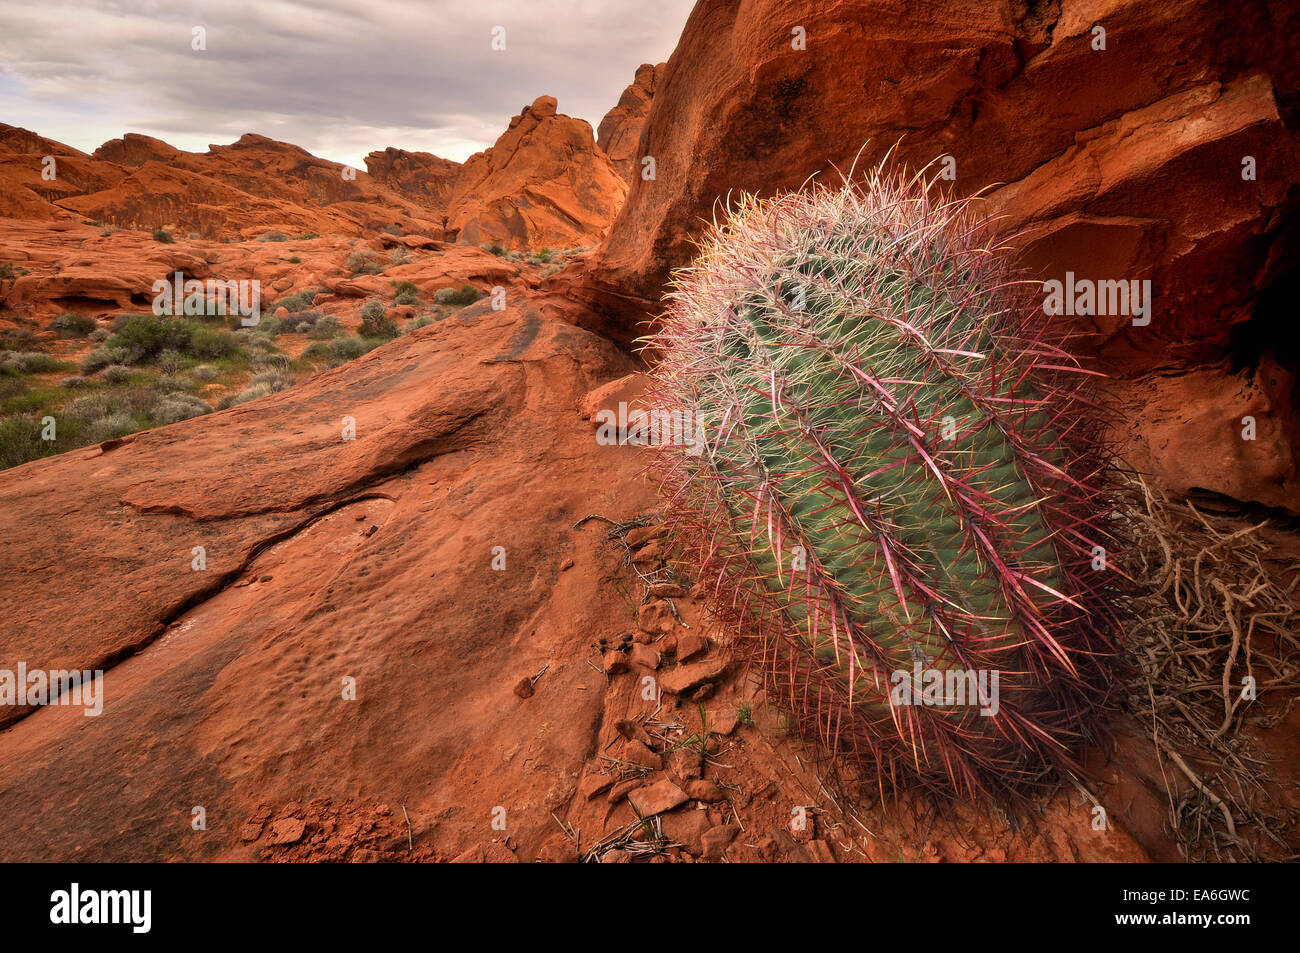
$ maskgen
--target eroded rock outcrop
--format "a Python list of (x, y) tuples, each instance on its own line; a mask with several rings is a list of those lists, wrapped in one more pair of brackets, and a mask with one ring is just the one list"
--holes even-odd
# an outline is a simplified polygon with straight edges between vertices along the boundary
[[(766, 0), (741, 5), (704, 0), (693, 11), (680, 43), (657, 80), (640, 148), (656, 160), (656, 180), (633, 179), (627, 202), (585, 276), (570, 271), (556, 281), (609, 318), (602, 327), (628, 340), (637, 322), (654, 313), (670, 271), (690, 260), (693, 236), (728, 192), (793, 190), (814, 174), (828, 180), (877, 161), (889, 150), (914, 167), (939, 159), (959, 195), (984, 191), (1031, 273), (1047, 278), (1151, 280), (1154, 303), (1150, 324), (1135, 325), (1128, 314), (1077, 318), (1106, 372), (1129, 377), (1159, 369), (1178, 372), (1221, 357), (1241, 338), (1243, 324), (1278, 322), (1270, 287), (1289, 280), (1300, 262), (1300, 230), (1293, 226), (1300, 203), (1300, 144), (1295, 131), (1300, 65), (1288, 49), (1300, 14), (1259, 0), (1228, 9), (1212, 2), (1019, 4), (965, 2), (925, 8), (863, 0), (792, 4)], [(1259, 503), (1277, 496), (1262, 484), (1250, 489), (1226, 474), (1215, 483), (1237, 486)], [(1298, 448), (1280, 438), (1267, 449), (1289, 470)], [(1279, 360), (1295, 363), (1300, 354), (1279, 352)], [(1291, 413), (1284, 400), (1272, 413)]]
[(596, 144), (589, 123), (558, 113), (556, 99), (544, 95), (522, 110), (492, 147), (469, 158), (464, 164), (449, 210), (451, 228), (459, 229), (459, 240), (473, 243), (496, 242), (508, 247), (579, 246), (595, 244), (605, 233), (621, 205), (628, 188), (610, 160)]
[(439, 214), (446, 208), (461, 172), (461, 164), (426, 152), (415, 152), (389, 147), (382, 151), (371, 152), (365, 159), (367, 170), (374, 179), (414, 202)]
[(639, 143), (657, 83), (665, 64), (642, 64), (636, 71), (634, 82), (625, 89), (618, 102), (603, 118), (597, 130), (598, 144), (609, 157), (624, 179), (630, 183), (633, 177), (640, 174)]

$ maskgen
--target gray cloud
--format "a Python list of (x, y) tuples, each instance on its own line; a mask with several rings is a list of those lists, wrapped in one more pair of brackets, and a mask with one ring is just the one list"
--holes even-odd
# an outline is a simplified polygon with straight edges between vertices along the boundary
[[(0, 0), (0, 119), (87, 151), (128, 131), (157, 136), (181, 148), (197, 150), (253, 132), (293, 142), (320, 156), (360, 166), (366, 152), (387, 146), (428, 151), (458, 160), (491, 144), (521, 107), (543, 94), (556, 96), (561, 111), (596, 124), (631, 80), (637, 64), (665, 60), (674, 47), (694, 0), (369, 0), (226, 0), (220, 3), (99, 2), (48, 0), (39, 5)], [(506, 28), (506, 50), (491, 50), (492, 27)], [(206, 51), (192, 50), (193, 27), (205, 28)]]

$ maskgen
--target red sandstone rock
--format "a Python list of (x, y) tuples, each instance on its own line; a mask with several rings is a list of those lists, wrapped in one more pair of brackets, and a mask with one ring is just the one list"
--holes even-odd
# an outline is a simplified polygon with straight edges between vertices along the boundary
[(638, 151), (639, 143), (656, 85), (665, 65), (643, 64), (637, 68), (634, 82), (625, 89), (618, 102), (604, 117), (597, 128), (598, 145), (609, 157), (624, 180), (630, 182), (641, 175), (641, 156)]
[(473, 244), (496, 242), (508, 247), (531, 248), (592, 245), (603, 236), (622, 203), (628, 188), (607, 156), (597, 147), (588, 123), (556, 112), (556, 99), (544, 95), (516, 116), (494, 146), (466, 159), (449, 205), (451, 227), (459, 230), (459, 240)]
[(382, 151), (371, 152), (365, 159), (367, 169), (373, 179), (411, 200), (440, 214), (447, 206), (461, 170), (461, 164), (426, 152), (413, 152), (389, 147)]
[(629, 792), (628, 800), (641, 816), (647, 817), (669, 811), (685, 803), (688, 799), (687, 795), (669, 779), (664, 778), (651, 784)]
[(693, 690), (720, 677), (726, 671), (727, 665), (725, 659), (711, 658), (679, 665), (661, 675), (659, 679), (659, 685), (666, 692), (678, 695), (684, 695)]

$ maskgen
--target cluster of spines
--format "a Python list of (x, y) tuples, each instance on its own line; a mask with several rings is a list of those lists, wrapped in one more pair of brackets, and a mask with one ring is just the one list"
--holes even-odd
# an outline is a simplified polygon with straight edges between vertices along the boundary
[[(803, 729), (819, 737), (839, 765), (874, 771), (882, 788), (907, 780), (962, 794), (1028, 786), (1077, 752), (1096, 706), (1106, 697), (1115, 623), (1110, 607), (1114, 572), (1095, 568), (1100, 546), (1113, 558), (1115, 546), (1107, 521), (1110, 486), (1088, 374), (1069, 353), (1066, 341), (986, 244), (987, 229), (968, 201), (951, 200), (919, 177), (877, 169), (863, 186), (819, 187), (765, 201), (746, 197), (706, 239), (696, 263), (680, 272), (660, 329), (646, 341), (655, 362), (650, 403), (657, 411), (691, 415), (706, 430), (707, 450), (699, 457), (665, 446), (652, 448), (650, 469), (662, 488), (675, 537), (711, 592), (711, 606)], [(998, 713), (891, 702), (891, 675), (922, 659), (927, 669), (1000, 672)]]

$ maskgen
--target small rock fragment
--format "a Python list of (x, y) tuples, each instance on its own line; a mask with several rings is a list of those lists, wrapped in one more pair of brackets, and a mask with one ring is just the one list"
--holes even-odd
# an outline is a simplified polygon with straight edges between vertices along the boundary
[(716, 860), (721, 858), (725, 850), (732, 842), (740, 830), (736, 824), (724, 824), (709, 829), (701, 836), (702, 856), (707, 859)]
[(677, 640), (677, 657), (680, 662), (687, 662), (707, 652), (709, 645), (707, 638), (692, 632), (680, 634)]
[(283, 845), (297, 843), (305, 834), (305, 823), (302, 819), (287, 817), (273, 822), (270, 829), (271, 845)]
[(684, 803), (689, 799), (686, 793), (670, 780), (665, 778), (652, 784), (639, 788), (628, 793), (628, 800), (641, 816), (646, 817), (667, 812)]

